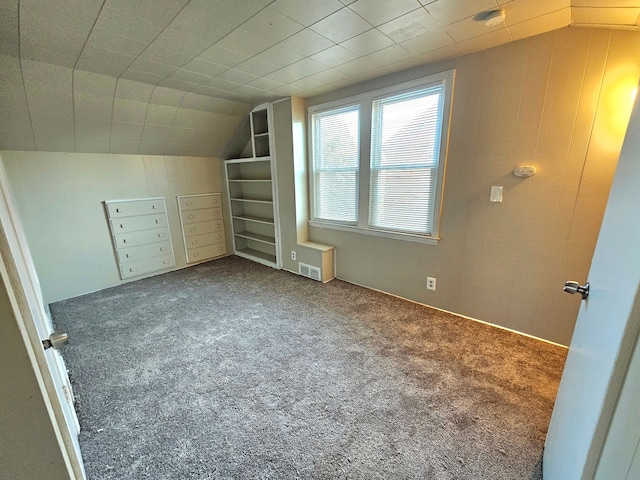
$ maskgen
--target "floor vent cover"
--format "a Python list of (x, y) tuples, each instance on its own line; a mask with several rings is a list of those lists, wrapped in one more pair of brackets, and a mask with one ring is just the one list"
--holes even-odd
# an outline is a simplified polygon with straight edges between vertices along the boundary
[(310, 278), (317, 281), (321, 281), (321, 269), (317, 267), (303, 263), (299, 263), (299, 271), (300, 275)]

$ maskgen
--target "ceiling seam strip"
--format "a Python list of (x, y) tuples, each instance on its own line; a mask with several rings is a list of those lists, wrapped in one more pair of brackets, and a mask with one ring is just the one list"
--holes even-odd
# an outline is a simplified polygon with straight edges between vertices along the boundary
[(22, 45), (21, 38), (21, 32), (20, 11), (21, 1), (19, 0), (18, 3), (18, 43), (18, 60), (19, 64), (22, 83), (25, 99), (27, 106), (27, 112), (29, 119), (34, 148), (36, 151), (38, 150), (31, 112), (29, 105), (29, 100), (25, 80), (23, 67), (22, 62), (22, 54), (21, 49)]

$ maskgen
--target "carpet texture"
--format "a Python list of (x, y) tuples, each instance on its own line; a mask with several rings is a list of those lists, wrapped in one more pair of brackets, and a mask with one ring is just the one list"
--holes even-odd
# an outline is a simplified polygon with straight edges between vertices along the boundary
[(89, 479), (243, 479), (338, 478), (361, 479), (540, 479), (542, 449), (566, 353), (564, 349), (337, 280), (323, 284), (235, 257), (229, 257), (50, 305), (56, 327), (68, 331), (72, 343), (63, 352), (73, 382), (81, 426), (80, 442)]

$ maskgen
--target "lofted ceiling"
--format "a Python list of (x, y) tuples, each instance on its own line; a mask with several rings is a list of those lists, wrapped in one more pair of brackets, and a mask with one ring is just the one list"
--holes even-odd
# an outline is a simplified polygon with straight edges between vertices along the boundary
[[(0, 4), (0, 149), (78, 152), (223, 156), (229, 140), (254, 105), (290, 95), (307, 97), (411, 67), (480, 50), (570, 25), (639, 29), (640, 0), (134, 0), (3, 0)], [(498, 9), (505, 11), (505, 22), (490, 27), (484, 24), (486, 13)]]

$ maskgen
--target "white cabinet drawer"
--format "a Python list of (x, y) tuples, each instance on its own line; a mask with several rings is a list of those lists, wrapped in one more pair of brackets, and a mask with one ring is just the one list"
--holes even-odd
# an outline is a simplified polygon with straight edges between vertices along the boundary
[(222, 220), (213, 220), (211, 221), (201, 222), (189, 224), (183, 227), (185, 237), (189, 237), (202, 234), (213, 232), (224, 232), (224, 225)]
[(167, 254), (172, 252), (171, 242), (168, 241), (148, 244), (118, 249), (117, 254), (119, 263), (124, 263), (142, 259), (144, 258)]
[(191, 236), (185, 240), (187, 249), (208, 245), (216, 243), (224, 242), (225, 238), (224, 236), (224, 232), (212, 232), (207, 234)]
[(187, 224), (212, 220), (221, 219), (222, 215), (221, 208), (219, 207), (212, 208), (186, 211), (182, 213), (182, 220), (183, 224)]
[(112, 230), (114, 234), (125, 232), (153, 229), (167, 226), (167, 216), (163, 213), (153, 215), (149, 215), (111, 219)]
[(114, 237), (117, 249), (133, 246), (168, 240), (170, 239), (169, 228), (164, 228), (131, 232), (115, 234)]
[(217, 244), (208, 245), (200, 247), (187, 250), (187, 262), (189, 263), (206, 259), (219, 256), (226, 254), (226, 247), (225, 243), (215, 243)]
[(120, 264), (121, 276), (124, 279), (133, 277), (156, 271), (173, 267), (175, 264), (174, 255), (171, 253), (165, 255), (146, 258), (122, 264)]
[(199, 209), (204, 209), (214, 207), (220, 207), (221, 205), (220, 195), (204, 195), (200, 196), (190, 196), (180, 197), (179, 200), (180, 210), (185, 211)]
[(165, 212), (165, 205), (164, 198), (158, 198), (160, 199), (137, 200), (136, 201), (106, 202), (108, 213), (110, 218), (114, 218), (139, 215), (144, 215)]

